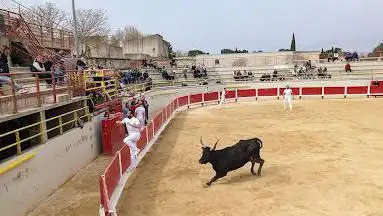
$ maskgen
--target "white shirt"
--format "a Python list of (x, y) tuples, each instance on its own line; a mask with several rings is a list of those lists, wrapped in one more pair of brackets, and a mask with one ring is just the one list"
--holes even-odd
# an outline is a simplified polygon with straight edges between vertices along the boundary
[(135, 109), (135, 115), (136, 117), (140, 122), (143, 126), (145, 122), (145, 108), (141, 106), (139, 106), (139, 107)]
[(45, 70), (44, 66), (42, 67), (40, 67), (39, 63), (36, 61), (33, 62), (33, 67), (34, 67), (40, 72), (45, 72)]
[(291, 99), (292, 97), (292, 90), (290, 89), (286, 89), (283, 91), (283, 95), (284, 95), (286, 99), (289, 98)]
[(124, 118), (122, 121), (122, 123), (125, 123), (126, 125), (127, 130), (129, 135), (137, 133), (141, 133), (140, 132), (139, 128), (134, 127), (130, 124), (132, 124), (136, 126), (140, 126), (140, 122), (137, 118), (133, 117), (132, 118), (128, 119), (130, 118)]

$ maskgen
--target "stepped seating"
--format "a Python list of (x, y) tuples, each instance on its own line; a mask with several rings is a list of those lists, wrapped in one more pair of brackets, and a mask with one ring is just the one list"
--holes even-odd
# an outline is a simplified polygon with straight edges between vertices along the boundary
[[(42, 26), (27, 23), (21, 15), (17, 13), (1, 9), (0, 10), (0, 15), (4, 21), (5, 31), (6, 36), (12, 41), (17, 41), (22, 43), (24, 47), (28, 52), (28, 54), (34, 58), (38, 55), (41, 55), (47, 57), (51, 56), (58, 57), (54, 50), (66, 50), (67, 52), (71, 50), (73, 46), (73, 38), (72, 33), (61, 30), (49, 28)], [(58, 63), (59, 58), (52, 58), (53, 63)]]

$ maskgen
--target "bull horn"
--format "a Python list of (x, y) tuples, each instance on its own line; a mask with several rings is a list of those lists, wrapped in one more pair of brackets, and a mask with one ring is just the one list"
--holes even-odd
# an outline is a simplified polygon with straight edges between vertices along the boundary
[(219, 138), (214, 145), (213, 150), (215, 150), (217, 145), (220, 140)]
[(202, 139), (202, 135), (200, 138), (200, 142), (203, 148), (204, 147), (206, 146), (204, 145)]

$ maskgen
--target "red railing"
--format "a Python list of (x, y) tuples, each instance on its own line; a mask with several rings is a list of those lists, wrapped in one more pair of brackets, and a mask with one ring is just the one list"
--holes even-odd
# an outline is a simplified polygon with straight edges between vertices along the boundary
[(0, 104), (2, 108), (0, 114), (13, 113), (17, 113), (20, 109), (27, 108), (40, 107), (44, 104), (58, 103), (60, 95), (65, 95), (67, 100), (71, 99), (74, 93), (75, 88), (75, 83), (72, 82), (68, 73), (57, 77), (53, 71), (51, 72), (33, 72), (11, 73), (4, 73), (0, 74), (1, 78), (0, 83)]
[[(203, 105), (206, 102), (217, 102), (219, 99), (220, 92), (210, 92), (208, 93), (201, 93), (178, 97), (165, 106), (141, 132), (141, 137), (137, 144), (137, 147), (142, 150), (139, 155), (143, 156), (155, 141), (156, 137), (161, 133), (161, 128), (164, 128), (170, 119), (177, 108)], [(130, 161), (129, 147), (125, 145), (122, 149), (116, 153), (109, 165), (105, 170), (100, 179), (100, 189), (102, 210), (105, 215), (113, 215), (109, 212), (113, 212), (118, 200), (118, 197), (114, 197), (115, 200), (111, 201), (113, 193), (115, 193), (118, 183), (123, 175), (133, 171), (133, 169), (129, 171)], [(378, 86), (374, 85), (364, 86), (326, 87), (293, 87), (293, 93), (299, 96), (299, 98), (306, 96), (345, 95), (346, 94), (356, 95), (375, 96), (379, 95), (383, 96), (383, 82)], [(226, 94), (226, 99), (236, 100), (242, 98), (247, 98), (251, 97), (255, 98), (262, 97), (273, 97), (276, 99), (282, 97), (284, 88), (266, 88), (264, 89), (241, 89), (228, 91)], [(119, 189), (121, 193), (124, 183), (122, 183)]]

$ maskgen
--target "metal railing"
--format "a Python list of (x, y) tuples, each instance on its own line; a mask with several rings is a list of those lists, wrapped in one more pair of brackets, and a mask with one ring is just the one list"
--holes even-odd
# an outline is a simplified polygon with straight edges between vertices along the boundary
[[(0, 114), (5, 114), (10, 112), (15, 113), (19, 112), (23, 108), (41, 107), (44, 104), (57, 103), (57, 95), (65, 93), (71, 98), (73, 87), (69, 78), (68, 80), (68, 75), (58, 76), (53, 72), (34, 72), (12, 73), (3, 73), (0, 75), (8, 80), (1, 82), (0, 91), (0, 105), (1, 109)], [(20, 101), (24, 101), (25, 104), (20, 107)], [(22, 90), (21, 93), (17, 91)]]
[[(48, 138), (48, 133), (58, 129), (61, 136), (64, 132), (64, 126), (71, 124), (73, 125), (69, 128), (75, 128), (79, 126), (79, 119), (83, 119), (85, 118), (84, 122), (91, 120), (91, 114), (89, 110), (88, 106), (80, 108), (51, 118), (45, 120), (41, 120), (37, 122), (5, 133), (0, 135), (0, 140), (8, 136), (13, 135), (15, 142), (8, 144), (3, 145), (5, 146), (0, 146), (0, 155), (4, 154), (4, 151), (16, 146), (16, 153), (10, 152), (6, 155), (2, 157), (3, 159), (11, 157), (15, 155), (20, 155), (24, 152), (22, 144), (35, 138), (39, 138), (39, 144), (43, 144)], [(39, 127), (39, 132), (33, 135), (21, 139), (20, 133), (25, 130), (30, 130), (35, 127)], [(58, 125), (50, 128), (45, 129), (47, 122), (58, 121)], [(71, 120), (63, 122), (63, 117), (67, 117), (68, 115)], [(83, 112), (83, 115), (82, 115), (78, 113)]]
[[(40, 45), (46, 48), (62, 49), (67, 50), (72, 50), (74, 42), (72, 32), (62, 29), (54, 28), (41, 25), (34, 23), (25, 23), (28, 27), (28, 28), (33, 35), (34, 39), (39, 42)], [(23, 20), (21, 14), (2, 9), (0, 9), (0, 15), (4, 16), (5, 25), (9, 30), (16, 22), (22, 23)]]
[[(94, 70), (95, 74), (91, 74), (92, 70), (86, 70), (84, 71), (65, 71), (63, 76), (56, 76), (54, 72), (30, 72), (1, 74), (1, 76), (9, 78), (7, 82), (0, 82), (0, 114), (17, 113), (27, 108), (32, 108), (41, 107), (45, 104), (53, 104), (58, 103), (61, 96), (66, 96), (68, 101), (74, 97), (82, 96), (85, 97), (94, 93), (98, 93), (104, 95), (108, 98), (113, 99), (126, 94), (126, 92), (132, 92), (145, 91), (145, 89), (152, 87), (150, 83), (141, 83), (129, 84), (124, 87), (120, 87), (120, 79), (113, 70)], [(23, 93), (18, 92), (19, 88), (23, 91), (28, 91)], [(100, 103), (108, 102), (107, 99)]]
[[(107, 70), (103, 71), (99, 70), (95, 76), (85, 73), (90, 71), (67, 71), (65, 76), (59, 77), (55, 77), (54, 73), (13, 73), (7, 74), (10, 78), (10, 95), (5, 95), (0, 97), (0, 105), (9, 98), (15, 107), (14, 112), (20, 111), (17, 100), (21, 98), (26, 101), (29, 98), (35, 98), (38, 102), (36, 106), (40, 106), (45, 105), (43, 95), (51, 98), (50, 103), (57, 103), (56, 97), (61, 88), (69, 91), (70, 99), (75, 92), (78, 96), (86, 96), (92, 103), (91, 96), (92, 92), (98, 91), (109, 96), (108, 98), (98, 103), (94, 104), (95, 109), (92, 110), (93, 114), (99, 113), (107, 110), (114, 106), (116, 101), (122, 103), (118, 99), (125, 96), (131, 96), (125, 92), (135, 93), (144, 91), (148, 88), (148, 83), (141, 83), (129, 85), (122, 88), (118, 86), (119, 82), (117, 77), (109, 80), (96, 81), (88, 80), (96, 77), (109, 78), (114, 75), (110, 70), (108, 75)], [(64, 113), (45, 120), (40, 116), (40, 121), (13, 130), (0, 135), (0, 160), (8, 158), (13, 156), (22, 154), (26, 148), (22, 145), (35, 139), (39, 139), (38, 143), (41, 144), (50, 138), (48, 133), (53, 133), (53, 137), (56, 135), (62, 135), (67, 130), (79, 126), (78, 119), (90, 121), (91, 113), (89, 106)], [(31, 92), (24, 94), (17, 93), (16, 82), (25, 84), (24, 87), (29, 89)], [(52, 89), (41, 90), (41, 81), (50, 81), (52, 85)], [(21, 134), (26, 131), (35, 131), (37, 127), (39, 131), (31, 135), (23, 136)], [(64, 79), (61, 83), (64, 87), (54, 87), (58, 78)], [(95, 82), (102, 85), (90, 88), (85, 88), (90, 84)], [(50, 77), (43, 79), (38, 75), (50, 75)], [(21, 76), (35, 76), (33, 77), (26, 77), (17, 78)], [(107, 83), (112, 81), (115, 82), (110, 85)], [(32, 85), (30, 86), (26, 85), (29, 81)], [(8, 138), (8, 143), (3, 141)], [(76, 88), (80, 89), (76, 93)]]

